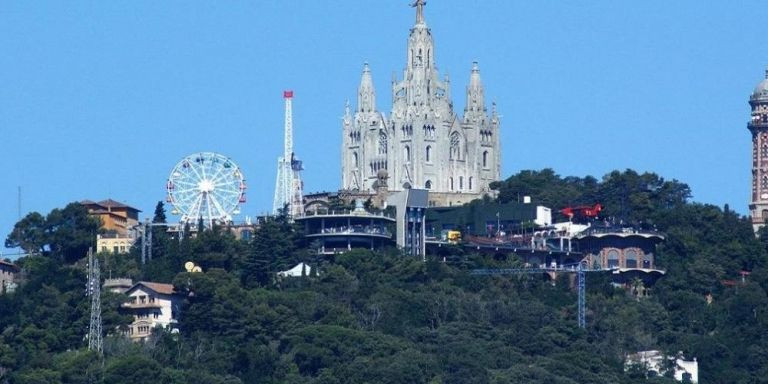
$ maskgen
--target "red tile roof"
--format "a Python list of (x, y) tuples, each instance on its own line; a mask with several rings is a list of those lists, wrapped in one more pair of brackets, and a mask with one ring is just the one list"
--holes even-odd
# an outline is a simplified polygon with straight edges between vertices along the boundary
[(80, 204), (86, 206), (91, 206), (102, 207), (107, 210), (111, 208), (122, 208), (138, 212), (142, 211), (138, 209), (119, 202), (111, 199), (101, 200), (103, 201), (95, 202), (88, 199), (80, 201)]
[(4, 260), (0, 259), (0, 264), (8, 266), (17, 271), (21, 270), (20, 269), (18, 266), (10, 262), (8, 262)]
[(133, 290), (140, 285), (142, 285), (158, 293), (170, 295), (175, 293), (174, 290), (174, 286), (171, 284), (160, 283), (154, 282), (150, 282), (140, 281), (133, 285), (127, 292), (129, 292)]

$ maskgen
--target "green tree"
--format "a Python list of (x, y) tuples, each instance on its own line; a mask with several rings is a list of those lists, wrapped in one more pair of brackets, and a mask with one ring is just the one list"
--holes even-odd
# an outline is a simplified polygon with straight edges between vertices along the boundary
[(131, 384), (149, 382), (166, 382), (162, 373), (162, 367), (155, 361), (145, 356), (132, 354), (123, 357), (119, 357), (111, 360), (105, 367), (104, 382), (112, 384)]
[(45, 251), (45, 246), (48, 245), (48, 237), (46, 233), (46, 227), (45, 218), (40, 214), (36, 212), (31, 212), (15, 224), (13, 231), (8, 235), (5, 241), (5, 247), (10, 248), (21, 247), (26, 253), (37, 253)]

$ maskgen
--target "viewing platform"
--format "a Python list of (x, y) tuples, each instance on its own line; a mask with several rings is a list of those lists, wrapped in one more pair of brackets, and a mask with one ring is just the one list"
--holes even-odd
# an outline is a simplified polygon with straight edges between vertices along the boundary
[(355, 248), (361, 248), (373, 250), (394, 245), (394, 238), (393, 234), (396, 221), (394, 217), (381, 213), (368, 212), (360, 206), (352, 210), (329, 211), (320, 213), (309, 213), (295, 218), (296, 223), (304, 226), (304, 236), (311, 242), (316, 242), (318, 252), (324, 254), (331, 254), (342, 253)]

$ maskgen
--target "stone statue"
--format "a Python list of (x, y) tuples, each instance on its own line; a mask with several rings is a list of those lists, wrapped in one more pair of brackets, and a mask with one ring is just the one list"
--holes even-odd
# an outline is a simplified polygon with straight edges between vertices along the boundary
[(423, 7), (427, 4), (425, 0), (417, 0), (410, 6), (417, 8), (417, 13), (416, 24), (420, 24), (424, 23), (423, 11)]

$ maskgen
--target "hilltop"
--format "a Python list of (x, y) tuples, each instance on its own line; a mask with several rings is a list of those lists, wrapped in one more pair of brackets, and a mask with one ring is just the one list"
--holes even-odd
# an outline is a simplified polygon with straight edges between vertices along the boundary
[[(132, 320), (118, 309), (126, 296), (107, 292), (102, 299), (105, 338), (103, 359), (86, 349), (90, 302), (83, 296), (86, 279), (84, 257), (98, 226), (77, 203), (47, 214), (29, 213), (8, 237), (8, 242), (39, 250), (39, 254), (20, 259), (24, 280), (15, 293), (0, 295), (0, 383), (133, 383), (151, 381), (172, 383), (674, 383), (670, 377), (648, 377), (647, 366), (624, 366), (626, 355), (651, 349), (698, 359), (701, 383), (763, 382), (768, 374), (768, 231), (754, 235), (750, 220), (724, 207), (689, 202), (691, 192), (686, 184), (650, 173), (615, 171), (599, 180), (593, 177), (562, 177), (548, 169), (540, 171), (524, 171), (494, 185), (501, 203), (529, 195), (534, 202), (553, 207), (600, 202), (606, 207), (604, 214), (663, 232), (667, 240), (657, 249), (657, 264), (667, 271), (648, 297), (639, 298), (611, 284), (610, 276), (592, 275), (586, 290), (589, 301), (586, 330), (575, 326), (576, 293), (566, 278), (552, 282), (539, 276), (477, 277), (468, 272), (475, 268), (518, 266), (516, 258), (500, 260), (456, 247), (422, 262), (392, 249), (372, 252), (357, 250), (330, 257), (312, 253), (298, 230), (280, 215), (261, 224), (249, 240), (238, 240), (230, 233), (217, 228), (177, 240), (157, 233), (153, 259), (143, 266), (137, 249), (124, 256), (99, 255), (105, 274), (141, 280), (171, 283), (184, 298), (178, 322), (178, 334), (159, 329), (144, 343), (132, 343), (118, 333)], [(314, 269), (304, 277), (278, 278), (274, 274), (304, 261)], [(183, 263), (190, 260), (201, 266), (203, 273), (184, 273)], [(742, 283), (739, 271), (751, 272)]]

